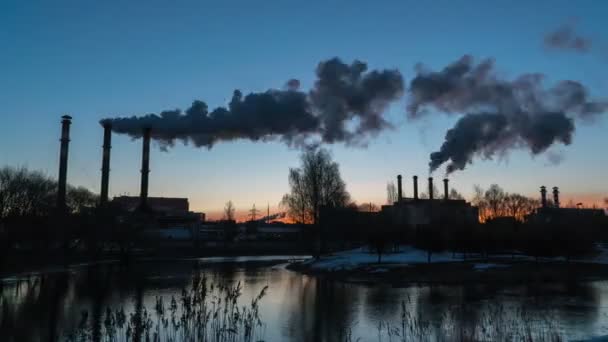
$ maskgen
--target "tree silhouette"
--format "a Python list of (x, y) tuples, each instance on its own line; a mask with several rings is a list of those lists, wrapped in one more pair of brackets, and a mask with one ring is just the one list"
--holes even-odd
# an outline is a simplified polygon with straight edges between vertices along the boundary
[(391, 205), (397, 201), (398, 199), (398, 195), (394, 182), (390, 181), (392, 182), (388, 182), (386, 187), (387, 195), (387, 204)]
[(332, 160), (330, 153), (326, 149), (309, 149), (301, 155), (301, 167), (289, 170), (289, 176), (290, 193), (284, 195), (282, 202), (288, 209), (288, 215), (295, 220), (302, 223), (318, 223), (320, 210), (321, 207), (344, 207), (349, 203), (350, 195), (346, 190), (346, 186), (340, 175), (338, 164)]
[(235, 208), (233, 203), (230, 199), (228, 202), (226, 202), (224, 209), (224, 220), (233, 221), (235, 218)]

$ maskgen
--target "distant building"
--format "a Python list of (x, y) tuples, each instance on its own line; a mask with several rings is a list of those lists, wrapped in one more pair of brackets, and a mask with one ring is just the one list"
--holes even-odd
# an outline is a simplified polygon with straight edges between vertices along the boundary
[(547, 191), (546, 186), (541, 186), (540, 190), (541, 196), (541, 207), (537, 209), (532, 213), (525, 217), (527, 223), (544, 224), (554, 224), (583, 225), (595, 225), (608, 223), (608, 217), (603, 209), (575, 208), (564, 208), (560, 207), (559, 192), (559, 187), (553, 187), (553, 202), (549, 204), (546, 197)]
[(388, 219), (388, 223), (397, 226), (415, 227), (419, 226), (435, 224), (466, 225), (477, 224), (479, 216), (478, 209), (462, 199), (449, 199), (449, 186), (447, 178), (443, 180), (444, 188), (444, 192), (442, 198), (436, 198), (434, 193), (433, 178), (429, 177), (428, 182), (428, 198), (424, 199), (419, 197), (418, 192), (418, 176), (413, 176), (413, 184), (414, 192), (412, 198), (403, 198), (402, 193), (401, 176), (398, 176), (398, 192), (397, 201), (391, 205), (382, 206), (382, 212)]
[[(448, 199), (448, 181), (444, 179), (444, 195), (438, 199), (431, 194), (428, 199), (418, 197), (418, 188), (417, 177), (414, 175), (414, 197), (404, 199), (402, 190), (401, 175), (398, 180), (397, 200), (392, 204), (382, 206), (380, 212), (364, 212), (349, 208), (321, 208), (320, 215), (320, 222), (324, 229), (335, 238), (364, 239), (372, 232), (381, 229), (395, 228), (404, 233), (410, 230), (429, 225), (444, 225), (448, 226), (465, 225), (474, 225), (479, 223), (479, 215), (478, 208), (461, 199)], [(429, 177), (429, 189), (434, 189), (432, 179)]]
[[(153, 211), (167, 215), (180, 215), (189, 213), (189, 203), (187, 198), (176, 198), (154, 197), (147, 197), (147, 204)], [(134, 211), (139, 208), (141, 201), (140, 196), (121, 196), (119, 197), (114, 197), (112, 202), (118, 205), (126, 211)]]

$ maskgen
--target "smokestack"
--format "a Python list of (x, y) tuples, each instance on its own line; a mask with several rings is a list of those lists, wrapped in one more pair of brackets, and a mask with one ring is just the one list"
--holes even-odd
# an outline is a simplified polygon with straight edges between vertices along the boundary
[(560, 207), (559, 196), (559, 191), (558, 187), (553, 187), (554, 207), (558, 208)]
[(399, 203), (402, 199), (402, 176), (400, 175), (397, 176), (398, 188), (397, 191), (398, 199)]
[(142, 158), (141, 178), (140, 201), (140, 209), (147, 209), (148, 189), (148, 176), (150, 171), (149, 168), (150, 150), (151, 128), (144, 128), (143, 133)]
[(541, 194), (541, 204), (543, 208), (546, 208), (547, 206), (546, 191), (547, 193), (546, 188), (545, 186), (541, 186), (540, 190)]
[(444, 188), (444, 200), (446, 200), (446, 202), (449, 198), (449, 181), (446, 177), (444, 180), (443, 178)]
[(103, 127), (104, 127), (104, 137), (102, 163), (102, 172), (101, 185), (100, 204), (105, 205), (108, 201), (109, 176), (110, 168), (110, 161), (111, 139), (111, 133), (112, 127), (111, 123), (105, 123)]
[(68, 115), (64, 115), (61, 122), (62, 126), (60, 157), (59, 174), (57, 196), (57, 209), (61, 211), (66, 210), (66, 197), (67, 175), (68, 152), (70, 137), (69, 137), (71, 121), (72, 117)]
[(431, 177), (428, 178), (429, 197), (430, 200), (433, 200), (433, 178)]
[(418, 176), (414, 175), (416, 176), (413, 176), (413, 183), (414, 199), (417, 200), (418, 200)]

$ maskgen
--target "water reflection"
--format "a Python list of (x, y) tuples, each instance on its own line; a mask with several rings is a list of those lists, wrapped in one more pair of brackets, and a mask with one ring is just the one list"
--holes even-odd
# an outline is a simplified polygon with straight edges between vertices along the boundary
[[(467, 284), (459, 286), (429, 286), (393, 287), (389, 285), (374, 286), (345, 283), (322, 277), (308, 276), (289, 271), (275, 264), (208, 263), (200, 265), (197, 260), (162, 262), (145, 262), (129, 268), (114, 264), (75, 267), (64, 271), (4, 280), (0, 284), (0, 334), (4, 341), (64, 340), (67, 332), (76, 330), (83, 311), (87, 311), (91, 329), (91, 340), (102, 341), (104, 314), (107, 308), (120, 309), (140, 315), (154, 307), (156, 296), (179, 297), (182, 288), (189, 285), (194, 275), (206, 274), (213, 282), (243, 283), (243, 295), (240, 300), (245, 305), (265, 286), (269, 285), (268, 294), (262, 301), (261, 316), (266, 326), (264, 336), (266, 341), (343, 341), (348, 333), (363, 340), (377, 340), (379, 328), (383, 334), (391, 328), (393, 332), (415, 328), (419, 336), (431, 336), (437, 339), (452, 339), (456, 337), (483, 336), (490, 338), (504, 338), (515, 332), (522, 323), (535, 326), (548, 325), (549, 330), (574, 338), (608, 334), (608, 319), (602, 309), (608, 295), (608, 282), (534, 283), (520, 286)], [(135, 329), (135, 341), (141, 339), (141, 330)], [(407, 327), (400, 325), (407, 321)]]

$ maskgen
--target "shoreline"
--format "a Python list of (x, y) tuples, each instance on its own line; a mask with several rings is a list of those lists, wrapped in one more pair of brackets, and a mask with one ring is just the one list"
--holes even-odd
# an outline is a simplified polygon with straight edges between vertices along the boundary
[(478, 284), (506, 284), (552, 282), (579, 282), (608, 280), (608, 264), (602, 259), (593, 259), (563, 260), (559, 258), (542, 258), (537, 260), (528, 256), (517, 255), (517, 257), (493, 256), (481, 258), (456, 259), (444, 253), (437, 255), (437, 261), (423, 262), (414, 254), (420, 252), (412, 249), (406, 251), (408, 252), (382, 255), (389, 261), (379, 263), (375, 260), (376, 254), (364, 253), (355, 250), (326, 255), (316, 259), (290, 263), (286, 268), (292, 271), (308, 275), (321, 276), (345, 282), (374, 284), (383, 283), (399, 286), (407, 286), (421, 284), (455, 285)]

